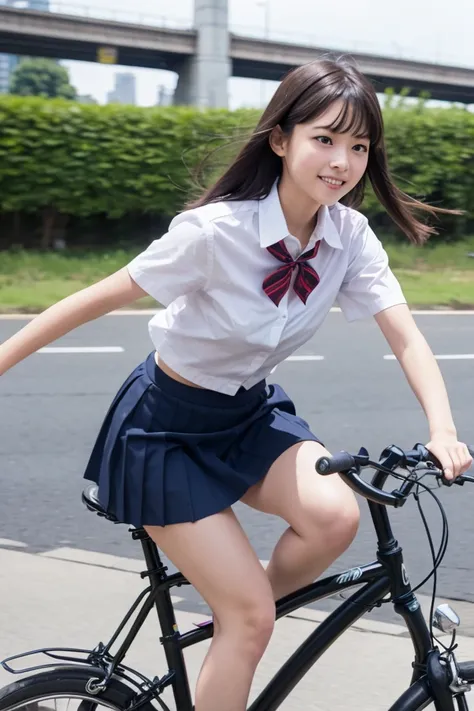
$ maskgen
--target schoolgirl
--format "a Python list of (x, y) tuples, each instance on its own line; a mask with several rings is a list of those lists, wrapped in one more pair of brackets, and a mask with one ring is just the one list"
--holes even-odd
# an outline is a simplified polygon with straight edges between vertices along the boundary
[[(359, 211), (367, 179), (394, 222), (414, 242), (422, 242), (432, 230), (415, 217), (415, 211), (442, 212), (407, 197), (395, 185), (388, 170), (380, 108), (372, 85), (355, 67), (343, 61), (319, 60), (293, 70), (283, 79), (252, 135), (226, 172), (202, 197), (173, 219), (170, 230), (120, 271), (50, 307), (0, 347), (0, 373), (76, 327), (149, 294), (164, 306), (148, 324), (153, 351), (127, 378), (110, 406), (90, 457), (85, 477), (98, 483), (101, 503), (122, 521), (143, 527), (201, 594), (214, 612), (214, 637), (200, 674), (195, 695), (195, 711), (244, 711), (255, 670), (272, 634), (276, 599), (315, 579), (349, 546), (357, 531), (359, 514), (354, 495), (338, 476), (319, 477), (313, 465), (327, 450), (280, 386), (266, 382), (274, 367), (314, 335), (336, 300), (349, 321), (374, 316), (426, 414), (430, 433), (429, 449), (440, 459), (448, 478), (464, 472), (472, 462), (465, 445), (458, 441), (445, 387), (433, 354), (413, 320), (400, 287), (389, 266), (385, 249)], [(238, 501), (288, 522), (265, 572), (230, 506)]]

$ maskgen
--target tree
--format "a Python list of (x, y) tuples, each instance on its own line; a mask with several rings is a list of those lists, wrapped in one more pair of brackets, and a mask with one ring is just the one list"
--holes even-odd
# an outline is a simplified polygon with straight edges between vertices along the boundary
[(12, 74), (10, 85), (10, 93), (23, 96), (41, 96), (47, 98), (57, 98), (76, 99), (76, 90), (70, 83), (69, 74), (66, 68), (63, 67), (53, 60), (40, 58), (29, 58), (21, 61), (17, 66)]

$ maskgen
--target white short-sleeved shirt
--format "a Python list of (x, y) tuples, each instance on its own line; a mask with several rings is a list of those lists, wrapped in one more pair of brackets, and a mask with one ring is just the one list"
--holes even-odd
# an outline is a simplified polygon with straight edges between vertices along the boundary
[(336, 300), (348, 321), (371, 316), (391, 306), (406, 302), (399, 284), (389, 267), (387, 254), (363, 215), (338, 203), (333, 206), (320, 208), (316, 227), (305, 252), (321, 239), (321, 245), (315, 258), (309, 261), (320, 277), (320, 283), (310, 294), (305, 305), (291, 287), (278, 306), (263, 292), (263, 280), (282, 264), (265, 248), (283, 239), (294, 260), (302, 253), (300, 241), (289, 233), (275, 183), (268, 197), (261, 200), (223, 201), (183, 212), (173, 219), (166, 234), (154, 242), (127, 265), (130, 275), (137, 284), (164, 306), (149, 322), (149, 333), (154, 346), (164, 361), (181, 376), (200, 386), (232, 395), (242, 386), (247, 389), (268, 376), (275, 367), (308, 340), (320, 327)]

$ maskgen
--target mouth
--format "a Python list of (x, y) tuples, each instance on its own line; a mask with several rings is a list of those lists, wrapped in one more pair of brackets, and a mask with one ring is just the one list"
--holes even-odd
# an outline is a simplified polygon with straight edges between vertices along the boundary
[(336, 179), (323, 176), (319, 176), (319, 178), (331, 189), (335, 189), (333, 190), (339, 189), (343, 187), (346, 181)]

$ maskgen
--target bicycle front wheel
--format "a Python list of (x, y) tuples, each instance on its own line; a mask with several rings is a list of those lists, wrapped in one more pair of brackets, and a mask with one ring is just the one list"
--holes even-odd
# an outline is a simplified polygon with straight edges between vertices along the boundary
[[(90, 679), (94, 677), (98, 680), (102, 679), (105, 674), (101, 671), (86, 667), (61, 667), (24, 678), (9, 685), (0, 690), (0, 711), (125, 711), (137, 693), (133, 688), (115, 678), (111, 679), (106, 689), (98, 694), (88, 691)], [(144, 711), (157, 711), (149, 702), (140, 707)]]
[[(429, 685), (426, 677), (423, 677), (404, 692), (403, 694), (388, 711), (421, 711), (427, 708), (434, 703)], [(459, 708), (466, 709), (468, 708), (469, 697), (473, 697), (473, 701), (472, 708), (474, 708), (474, 660), (469, 662), (459, 663), (459, 677), (468, 683), (473, 685), (473, 691), (466, 696)], [(454, 705), (456, 709), (456, 700), (454, 700)]]

